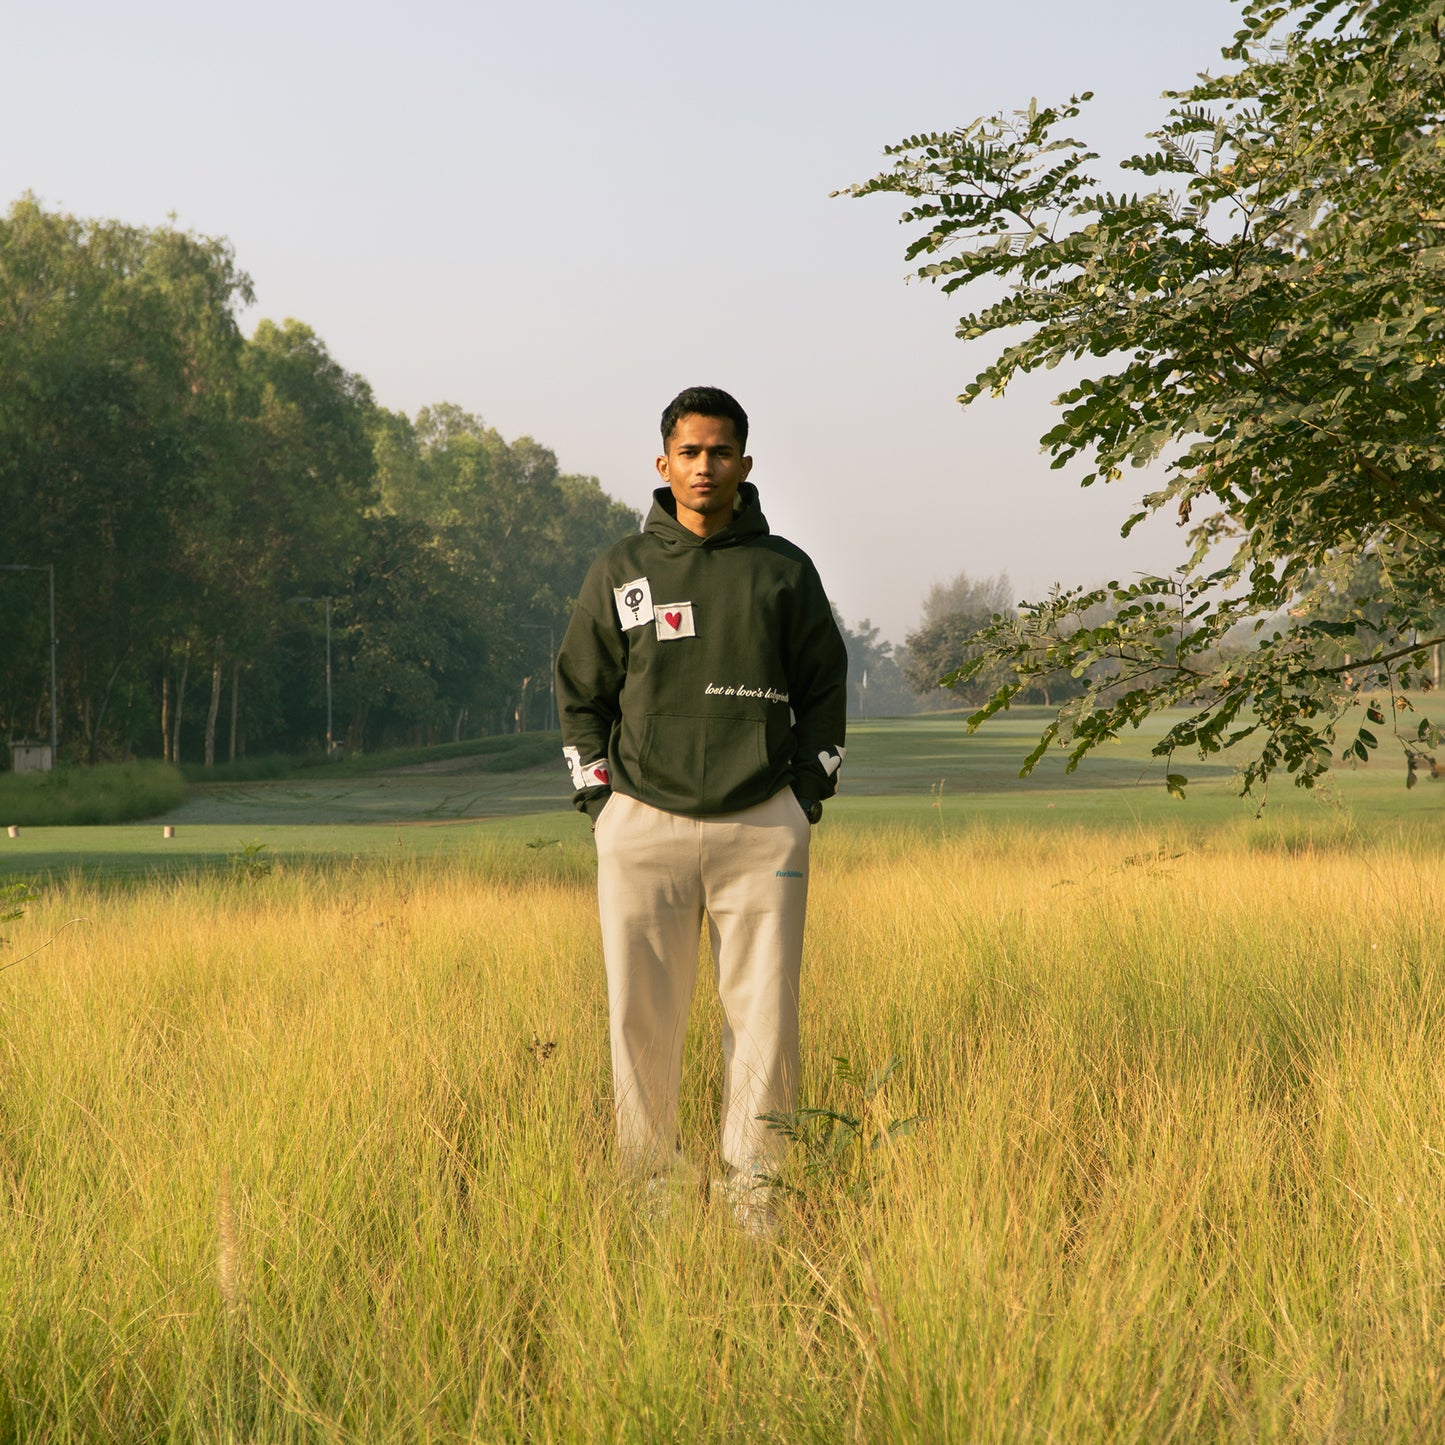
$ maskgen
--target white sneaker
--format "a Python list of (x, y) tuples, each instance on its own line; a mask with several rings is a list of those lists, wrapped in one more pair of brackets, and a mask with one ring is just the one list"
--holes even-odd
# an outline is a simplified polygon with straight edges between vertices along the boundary
[(773, 1205), (773, 1187), (758, 1176), (739, 1173), (734, 1173), (725, 1179), (713, 1179), (712, 1192), (726, 1203), (732, 1214), (735, 1225), (742, 1234), (753, 1239), (767, 1241), (776, 1239), (779, 1233), (779, 1226)]
[(674, 1181), (667, 1175), (654, 1175), (646, 1180), (643, 1193), (643, 1216), (649, 1223), (660, 1224), (666, 1221), (671, 1213), (674, 1190)]
[(651, 1224), (661, 1224), (668, 1220), (674, 1211), (684, 1207), (681, 1201), (696, 1195), (698, 1183), (696, 1171), (686, 1165), (655, 1173), (645, 1180), (642, 1193), (642, 1212), (645, 1219)]

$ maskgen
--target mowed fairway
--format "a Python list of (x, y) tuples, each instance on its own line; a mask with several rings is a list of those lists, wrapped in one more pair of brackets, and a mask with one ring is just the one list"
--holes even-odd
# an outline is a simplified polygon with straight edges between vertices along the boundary
[[(1216, 777), (1181, 804), (1138, 782), (1147, 747), (1121, 748), (1115, 770), (1011, 784), (1023, 732), (970, 754), (957, 718), (854, 727), (847, 800), (832, 806), (815, 839), (804, 997), (804, 1101), (856, 1117), (871, 1140), (893, 1119), (922, 1115), (914, 1132), (857, 1158), (808, 1172), (794, 1159), (778, 1245), (742, 1240), (701, 1188), (652, 1221), (612, 1170), (605, 1002), (586, 823), (558, 812), (463, 824), (197, 821), (226, 835), (188, 862), (170, 855), (57, 836), (0, 877), (39, 876), (40, 898), (0, 932), (0, 1059), (0, 1438), (30, 1441), (953, 1440), (1434, 1440), (1445, 1430), (1445, 784), (1346, 773), (1325, 803), (1280, 790), (1261, 822)], [(714, 1161), (718, 1017), (703, 984), (686, 1057), (682, 1131), (705, 1182)], [(838, 1075), (834, 1055), (871, 1067), (902, 1060), (870, 1106)], [(263, 826), (277, 830), (259, 865), (227, 860)]]

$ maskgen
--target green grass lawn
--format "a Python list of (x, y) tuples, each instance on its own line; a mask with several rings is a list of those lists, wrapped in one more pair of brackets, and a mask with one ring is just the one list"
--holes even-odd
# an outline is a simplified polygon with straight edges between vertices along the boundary
[[(1052, 714), (1040, 707), (1017, 707), (970, 736), (961, 713), (850, 722), (844, 793), (835, 807), (852, 808), (865, 817), (916, 813), (919, 801), (946, 818), (986, 815), (1051, 824), (1067, 820), (1087, 823), (1172, 822), (1188, 827), (1213, 826), (1257, 817), (1259, 800), (1240, 797), (1238, 774), (1243, 758), (1230, 753), (1225, 760), (1176, 757), (1168, 767), (1150, 751), (1174, 719), (1159, 715), (1088, 757), (1073, 774), (1066, 771), (1067, 756), (1059, 748), (1046, 753), (1027, 779), (1018, 777), (1020, 766)], [(1262, 820), (1298, 820), (1347, 813), (1364, 826), (1442, 819), (1445, 814), (1445, 785), (1423, 784), (1407, 792), (1403, 759), (1385, 738), (1377, 759), (1368, 765), (1339, 767), (1321, 787), (1303, 791), (1284, 773), (1272, 780)], [(1164, 785), (1166, 771), (1182, 772), (1191, 780), (1184, 800), (1170, 797)]]
[[(569, 786), (556, 733), (444, 749), (310, 768), (273, 780), (193, 785), (184, 804), (145, 823), (112, 826), (23, 828), (17, 840), (0, 836), (0, 876), (41, 877), (77, 872), (90, 876), (134, 877), (195, 869), (226, 869), (247, 844), (260, 843), (271, 858), (456, 856), (490, 843), (587, 845), (587, 824), (568, 807)], [(1019, 766), (1049, 715), (1041, 708), (1017, 708), (969, 736), (962, 713), (852, 721), (842, 791), (828, 806), (823, 826), (846, 821), (850, 827), (909, 825), (946, 832), (987, 820), (1053, 829), (1077, 826), (1169, 827), (1185, 834), (1225, 827), (1253, 829), (1259, 835), (1436, 828), (1445, 820), (1445, 784), (1427, 780), (1410, 792), (1387, 742), (1372, 765), (1342, 768), (1322, 787), (1306, 793), (1281, 776), (1272, 786), (1263, 818), (1256, 818), (1257, 803), (1239, 797), (1235, 762), (1175, 760), (1192, 780), (1185, 800), (1171, 798), (1164, 788), (1165, 764), (1149, 752), (1169, 722), (1158, 718), (1097, 753), (1069, 775), (1060, 750), (1045, 756), (1028, 779), (1018, 778)]]

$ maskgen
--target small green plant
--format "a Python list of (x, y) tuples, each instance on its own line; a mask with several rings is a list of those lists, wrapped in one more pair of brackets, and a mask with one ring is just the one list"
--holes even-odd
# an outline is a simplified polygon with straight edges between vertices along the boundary
[(233, 877), (244, 880), (251, 881), (271, 876), (275, 867), (274, 859), (266, 853), (267, 845), (257, 840), (244, 845), (238, 853), (230, 855), (229, 860)]
[(898, 1140), (913, 1133), (922, 1116), (886, 1120), (882, 1096), (887, 1083), (902, 1061), (894, 1054), (871, 1075), (855, 1067), (845, 1055), (833, 1057), (835, 1085), (844, 1093), (843, 1108), (802, 1106), (792, 1111), (773, 1111), (759, 1116), (764, 1123), (802, 1149), (803, 1158), (802, 1178), (838, 1185), (854, 1198), (869, 1198), (874, 1190), (883, 1153)]
[[(32, 885), (24, 881), (0, 885), (0, 925), (16, 921), (23, 917), (28, 906), (38, 896)], [(4, 935), (0, 935), (0, 945), (6, 941)]]

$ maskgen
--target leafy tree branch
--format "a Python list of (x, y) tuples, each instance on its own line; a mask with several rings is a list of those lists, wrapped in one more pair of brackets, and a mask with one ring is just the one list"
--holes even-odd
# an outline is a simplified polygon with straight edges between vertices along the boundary
[[(1252, 737), (1258, 751), (1244, 768), (1245, 790), (1261, 789), (1279, 767), (1307, 787), (1341, 757), (1364, 758), (1375, 743), (1367, 728), (1337, 737), (1347, 710), (1365, 694), (1388, 693), (1393, 714), (1436, 680), (1445, 616), (1445, 304), (1445, 0), (1245, 0), (1225, 71), (1166, 95), (1172, 106), (1151, 147), (1124, 163), (1154, 188), (1125, 194), (1104, 189), (1088, 169), (1098, 157), (1068, 133), (1089, 96), (909, 138), (887, 150), (892, 167), (847, 193), (903, 195), (914, 273), (951, 294), (988, 280), (1006, 293), (958, 320), (959, 339), (997, 338), (1001, 349), (958, 397), (963, 405), (1004, 392), (1015, 376), (1087, 359), (1098, 365), (1057, 397), (1061, 418), (1042, 440), (1056, 467), (1083, 462), (1082, 485), (1120, 480), (1129, 468), (1162, 467), (1164, 479), (1122, 529), (1167, 508), (1189, 529), (1189, 557), (1177, 574), (1086, 591), (1075, 588), (995, 618), (969, 640), (970, 659), (943, 679), (956, 686), (1003, 667), (1008, 675), (972, 717), (979, 726), (1040, 680), (1068, 676), (1088, 683), (1060, 706), (1024, 771), (1054, 742), (1068, 749), (1071, 768), (1102, 742), (1161, 708), (1190, 708), (1158, 744), (1161, 757), (1188, 746), (1204, 756)], [(1377, 557), (1380, 607), (1322, 620), (1290, 615), (1324, 572)], [(1397, 730), (1408, 755), (1420, 744)]]

